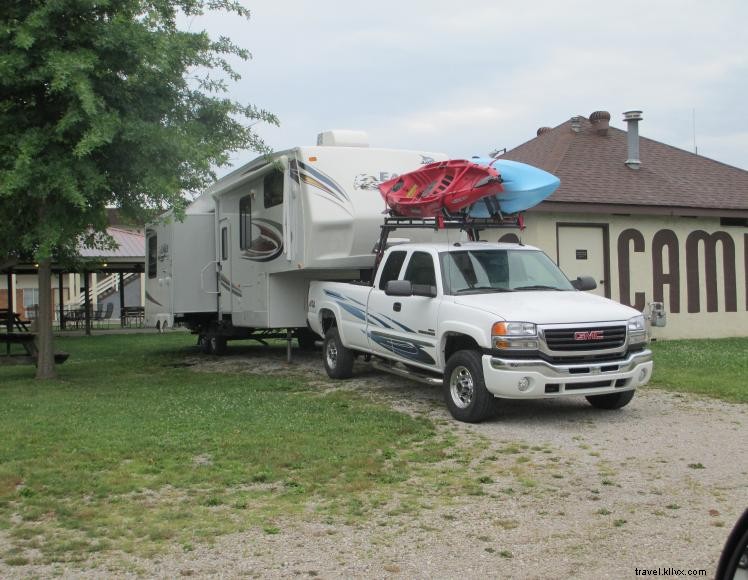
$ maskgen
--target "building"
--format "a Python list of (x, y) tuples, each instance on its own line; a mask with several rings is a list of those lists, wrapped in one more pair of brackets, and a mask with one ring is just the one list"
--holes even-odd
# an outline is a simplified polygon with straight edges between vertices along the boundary
[[(92, 270), (87, 272), (63, 272), (53, 263), (52, 294), (55, 321), (59, 324), (61, 312), (79, 310), (84, 307), (86, 283), (88, 283), (93, 312), (108, 311), (111, 318), (119, 319), (121, 306), (143, 306), (145, 286), (143, 282), (144, 257), (145, 253), (144, 236), (141, 230), (118, 223), (116, 212), (110, 210), (110, 223), (116, 224), (107, 228), (107, 232), (117, 244), (117, 249), (105, 250), (80, 249), (80, 257), (92, 263)], [(33, 264), (15, 265), (0, 278), (0, 309), (8, 309), (8, 288), (12, 293), (13, 310), (23, 319), (30, 320), (35, 318), (38, 305), (38, 278)]]
[(599, 293), (644, 311), (651, 302), (664, 302), (668, 320), (667, 327), (654, 329), (653, 336), (665, 338), (694, 338), (748, 336), (748, 172), (638, 135), (641, 111), (625, 112), (626, 131), (610, 127), (610, 114), (599, 110), (587, 118), (576, 116), (554, 128), (542, 127), (533, 139), (505, 153), (502, 158), (528, 163), (552, 172), (562, 180), (559, 189), (543, 203), (527, 212), (522, 240), (545, 249), (570, 278), (585, 274), (596, 277)]

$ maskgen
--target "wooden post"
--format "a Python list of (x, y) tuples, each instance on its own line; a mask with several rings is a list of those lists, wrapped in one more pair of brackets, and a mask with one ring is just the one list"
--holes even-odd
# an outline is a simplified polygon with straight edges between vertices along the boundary
[(91, 328), (90, 311), (91, 307), (90, 290), (90, 275), (88, 271), (84, 271), (84, 296), (85, 294), (84, 307), (85, 333), (88, 337), (91, 335)]
[(14, 291), (12, 282), (13, 274), (10, 268), (7, 273), (7, 277), (8, 299), (7, 298), (8, 308), (7, 332), (11, 333), (13, 329), (14, 300)]
[[(13, 274), (10, 268), (7, 273), (7, 286), (8, 290), (7, 294), (8, 298), (7, 299), (8, 315), (6, 325), (6, 329), (9, 334), (13, 331), (14, 309), (14, 290), (12, 282)], [(6, 345), (6, 354), (10, 356), (11, 345), (10, 340)]]
[(59, 318), (60, 330), (65, 330), (64, 304), (64, 293), (63, 291), (64, 275), (61, 270), (58, 274), (58, 304)]
[(124, 295), (125, 290), (124, 283), (124, 272), (119, 272), (119, 292), (120, 314), (120, 323), (123, 328), (125, 326), (124, 319), (125, 298)]

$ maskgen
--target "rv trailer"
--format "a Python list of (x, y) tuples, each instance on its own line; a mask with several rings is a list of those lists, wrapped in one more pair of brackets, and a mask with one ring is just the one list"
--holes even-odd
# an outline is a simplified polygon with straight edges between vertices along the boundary
[[(370, 279), (375, 257), (373, 252), (387, 208), (377, 186), (383, 181), (447, 157), (442, 154), (389, 149), (369, 148), (364, 133), (349, 131), (330, 131), (319, 135), (317, 146), (299, 147), (259, 157), (217, 181), (188, 207), (181, 222), (167, 216), (146, 228), (146, 324), (161, 330), (182, 324), (198, 335), (205, 351), (220, 354), (229, 340), (296, 336), (302, 346), (312, 346), (316, 337), (307, 329), (308, 291), (311, 280), (357, 281)], [(426, 232), (431, 240), (435, 232)]]

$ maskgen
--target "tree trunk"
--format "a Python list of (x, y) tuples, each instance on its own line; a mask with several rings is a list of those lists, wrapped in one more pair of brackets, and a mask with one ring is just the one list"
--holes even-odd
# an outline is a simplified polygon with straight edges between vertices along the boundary
[(57, 375), (55, 365), (52, 326), (52, 302), (51, 279), (51, 258), (39, 259), (38, 277), (39, 299), (37, 319), (37, 343), (38, 355), (36, 379), (54, 379)]

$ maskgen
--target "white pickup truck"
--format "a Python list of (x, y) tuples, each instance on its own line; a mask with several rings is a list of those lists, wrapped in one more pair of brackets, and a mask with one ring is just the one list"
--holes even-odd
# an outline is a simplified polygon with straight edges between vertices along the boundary
[(436, 385), (442, 385), (447, 406), (454, 417), (460, 421), (478, 422), (491, 417), (500, 398), (527, 399), (583, 395), (596, 408), (615, 409), (630, 403), (636, 388), (647, 383), (652, 375), (652, 360), (643, 313), (608, 299), (584, 292), (595, 287), (594, 279), (584, 277), (571, 282), (540, 249), (519, 244), (476, 242), (459, 242), (448, 244), (402, 244), (387, 249), (372, 286), (341, 282), (311, 282), (309, 294), (308, 321), (312, 330), (324, 338), (323, 358), (328, 376), (338, 379), (351, 377), (355, 356), (363, 355), (381, 369)]

